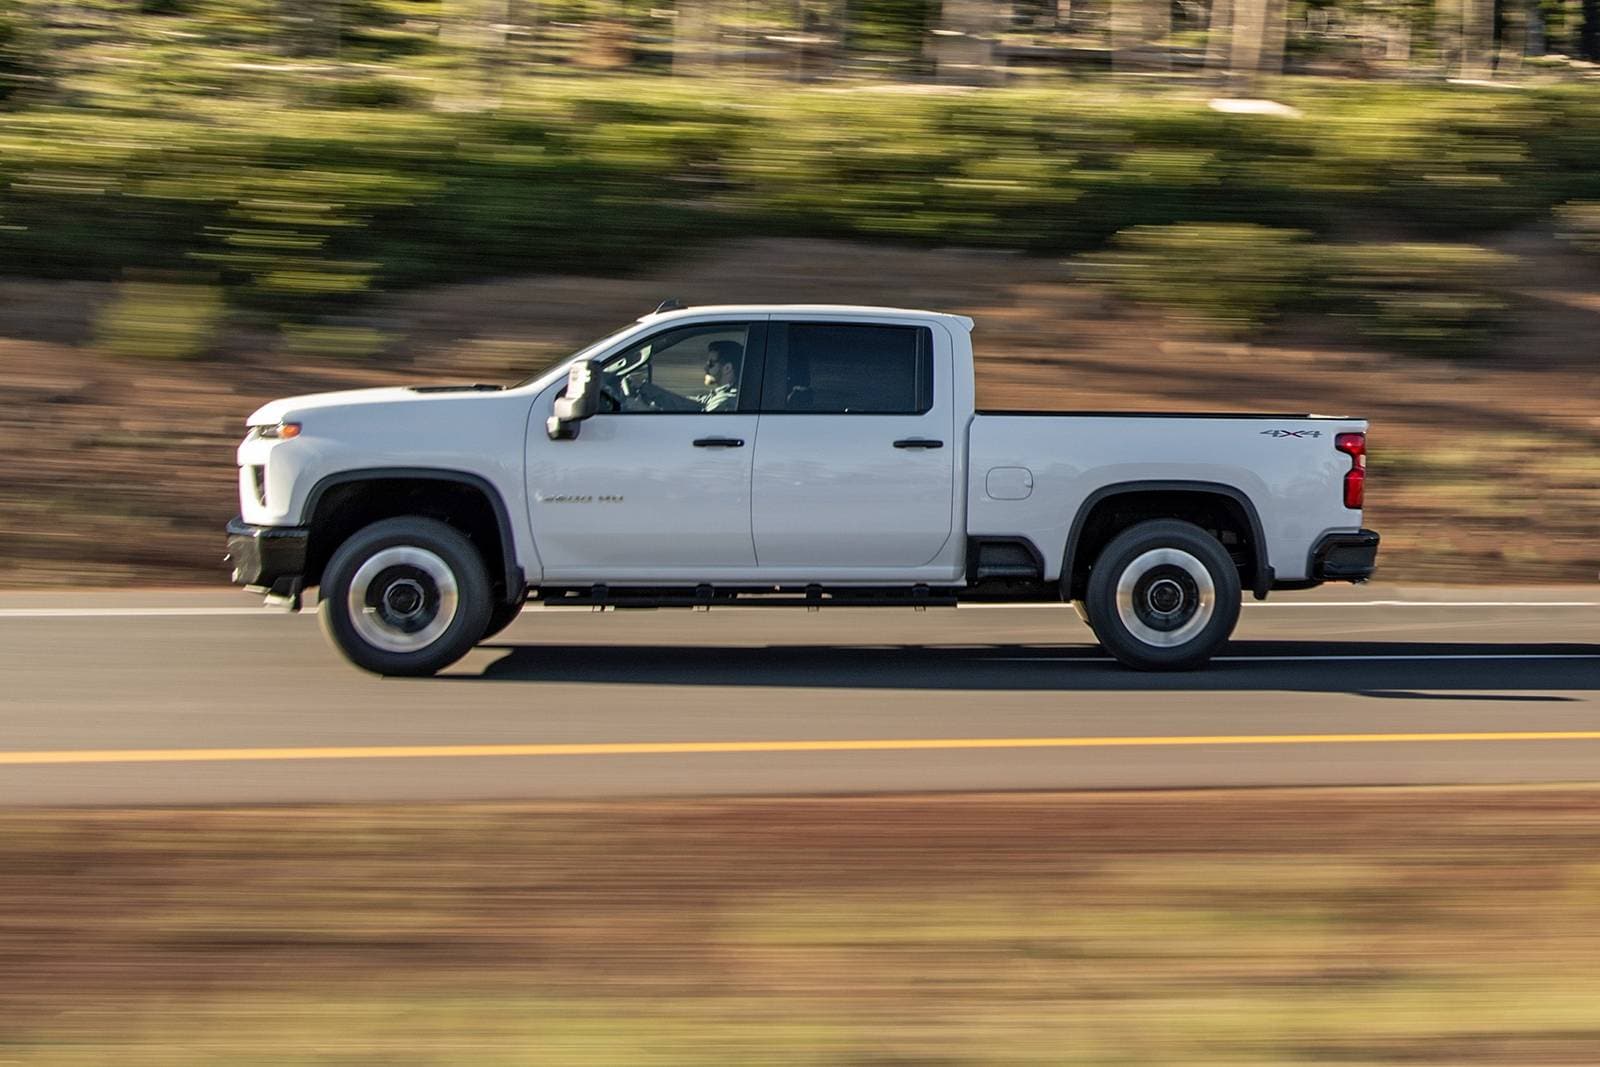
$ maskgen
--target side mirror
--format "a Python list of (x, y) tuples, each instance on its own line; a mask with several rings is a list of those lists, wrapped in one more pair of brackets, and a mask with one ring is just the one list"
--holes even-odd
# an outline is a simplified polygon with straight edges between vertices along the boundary
[(588, 362), (577, 362), (570, 369), (565, 394), (554, 401), (552, 416), (547, 420), (547, 434), (553, 440), (569, 440), (577, 437), (580, 423), (599, 411), (600, 391), (598, 378), (594, 365)]

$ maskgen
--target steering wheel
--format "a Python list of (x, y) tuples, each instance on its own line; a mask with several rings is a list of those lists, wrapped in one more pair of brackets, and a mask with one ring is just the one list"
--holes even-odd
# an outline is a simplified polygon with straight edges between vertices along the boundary
[(600, 403), (600, 411), (607, 413), (616, 413), (624, 410), (627, 401), (631, 396), (621, 375), (601, 370)]

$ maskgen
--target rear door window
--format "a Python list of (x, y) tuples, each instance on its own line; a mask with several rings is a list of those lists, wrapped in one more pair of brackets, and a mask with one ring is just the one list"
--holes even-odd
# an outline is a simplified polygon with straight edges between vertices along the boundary
[(768, 346), (761, 409), (764, 413), (914, 415), (929, 412), (933, 403), (932, 333), (927, 327), (862, 324), (804, 323), (774, 323)]

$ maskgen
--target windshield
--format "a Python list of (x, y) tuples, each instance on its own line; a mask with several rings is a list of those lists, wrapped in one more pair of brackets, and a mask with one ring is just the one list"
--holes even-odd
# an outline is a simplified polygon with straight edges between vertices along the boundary
[(569, 355), (554, 361), (541, 370), (509, 387), (515, 389), (530, 385), (547, 375), (555, 366), (581, 359), (591, 357), (620, 337), (638, 326), (638, 321), (632, 321)]

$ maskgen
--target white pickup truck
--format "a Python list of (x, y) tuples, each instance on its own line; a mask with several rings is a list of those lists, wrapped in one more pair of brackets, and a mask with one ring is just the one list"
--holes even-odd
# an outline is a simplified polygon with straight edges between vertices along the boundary
[(431, 675), (510, 623), (530, 597), (546, 604), (626, 607), (951, 605), (972, 600), (1071, 601), (1117, 660), (1143, 670), (1200, 667), (1232, 634), (1244, 588), (1255, 594), (1370, 576), (1379, 536), (1362, 528), (1366, 422), (1330, 416), (1008, 412), (976, 410), (971, 319), (958, 315), (868, 307), (755, 305), (657, 310), (521, 385), (367, 389), (277, 400), (255, 411), (237, 455), (242, 514), (227, 527), (234, 581), (298, 608), (302, 589), (318, 586), (323, 628), (353, 664), (386, 675)]

